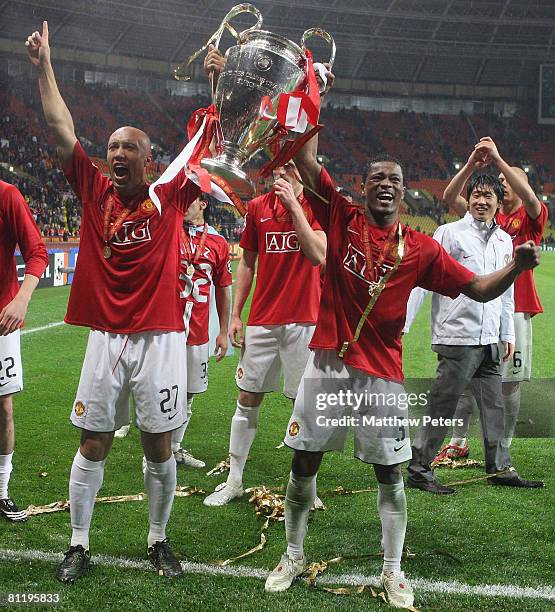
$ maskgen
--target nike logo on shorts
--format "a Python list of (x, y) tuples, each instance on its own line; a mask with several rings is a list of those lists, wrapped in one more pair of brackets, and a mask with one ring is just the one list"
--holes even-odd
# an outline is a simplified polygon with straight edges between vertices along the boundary
[(406, 444), (404, 444), (398, 447), (395, 447), (393, 448), (394, 452), (397, 452), (406, 446)]
[(172, 420), (175, 416), (177, 416), (178, 413), (177, 412), (172, 416), (168, 416), (168, 420)]

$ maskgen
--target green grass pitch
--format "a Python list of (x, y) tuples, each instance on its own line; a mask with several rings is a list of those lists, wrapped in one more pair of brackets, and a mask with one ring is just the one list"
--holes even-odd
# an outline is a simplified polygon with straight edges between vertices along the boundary
[[(407, 489), (409, 519), (406, 545), (416, 555), (403, 563), (409, 577), (471, 585), (498, 584), (514, 587), (548, 587), (554, 574), (553, 515), (555, 482), (549, 467), (555, 463), (555, 445), (552, 439), (516, 439), (512, 447), (515, 467), (526, 477), (546, 480), (545, 490), (523, 491), (492, 487), (483, 482), (461, 486), (456, 496), (435, 496)], [(63, 586), (54, 579), (54, 561), (32, 556), (22, 561), (24, 551), (59, 553), (67, 549), (70, 534), (69, 513), (38, 515), (22, 525), (0, 524), (0, 592), (62, 592), (64, 610), (284, 610), (387, 609), (386, 605), (365, 595), (342, 597), (295, 584), (288, 592), (271, 596), (264, 593), (262, 580), (254, 577), (211, 576), (205, 572), (187, 573), (183, 580), (171, 582), (144, 568), (124, 568), (98, 563), (86, 578), (72, 586)], [(69, 326), (60, 326), (22, 336), (26, 390), (15, 398), (17, 439), (10, 492), (20, 505), (40, 505), (67, 498), (68, 473), (78, 444), (78, 434), (68, 419), (79, 377), (88, 330)], [(380, 532), (375, 493), (344, 496), (325, 495), (339, 485), (352, 490), (377, 486), (371, 468), (353, 459), (350, 447), (343, 454), (326, 455), (317, 484), (328, 509), (312, 516), (305, 549), (311, 561), (380, 551)], [(240, 554), (258, 543), (261, 522), (246, 498), (222, 508), (205, 508), (199, 495), (176, 499), (168, 531), (175, 551), (185, 561), (207, 564)], [(223, 477), (206, 475), (206, 471), (227, 455), (230, 423), (237, 393), (234, 381), (235, 356), (211, 365), (209, 391), (195, 400), (185, 446), (207, 462), (207, 470), (178, 469), (178, 484), (212, 489)], [(145, 501), (96, 506), (91, 533), (91, 554), (138, 560), (145, 559), (148, 510)], [(285, 485), (290, 467), (291, 451), (279, 448), (292, 404), (278, 393), (265, 397), (259, 430), (245, 473), (245, 485)], [(534, 319), (534, 377), (555, 377), (552, 344), (555, 296), (555, 256), (546, 252), (536, 277), (546, 313)], [(416, 605), (423, 610), (553, 610), (553, 600), (528, 598), (492, 597), (416, 589)], [(126, 439), (115, 441), (107, 463), (101, 496), (143, 492), (139, 435), (134, 428)], [(410, 334), (405, 339), (404, 355), (406, 376), (433, 377), (436, 358), (430, 349), (429, 308), (423, 308)], [(63, 320), (69, 287), (36, 291), (27, 319), (27, 329)], [(262, 551), (240, 561), (239, 565), (268, 570), (274, 566), (285, 547), (283, 523), (272, 523), (267, 531), (268, 543)], [(344, 562), (326, 571), (328, 578), (336, 574), (377, 575), (382, 567), (377, 557)], [(483, 475), (479, 468), (440, 472), (444, 482)], [(472, 439), (472, 456), (480, 459), (479, 441)], [(5, 550), (17, 551), (16, 560), (5, 559)]]

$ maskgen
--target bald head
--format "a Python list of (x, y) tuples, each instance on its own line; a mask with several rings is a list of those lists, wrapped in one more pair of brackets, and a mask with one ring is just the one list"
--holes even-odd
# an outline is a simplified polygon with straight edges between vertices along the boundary
[(109, 143), (113, 140), (129, 140), (137, 142), (146, 155), (150, 155), (152, 146), (149, 136), (143, 131), (132, 126), (123, 126), (113, 132), (109, 139)]
[(145, 186), (146, 182), (146, 168), (151, 159), (151, 142), (146, 133), (139, 129), (129, 126), (125, 126), (116, 130), (110, 137), (108, 143), (107, 160), (111, 178), (115, 189), (123, 195), (132, 195)]

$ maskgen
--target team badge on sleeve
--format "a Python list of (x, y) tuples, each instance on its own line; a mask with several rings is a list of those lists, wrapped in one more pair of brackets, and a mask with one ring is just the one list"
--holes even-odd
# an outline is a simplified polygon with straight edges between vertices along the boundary
[(296, 437), (299, 433), (300, 429), (300, 425), (297, 421), (293, 421), (290, 425), (289, 428), (288, 433), (290, 437)]
[(85, 406), (81, 401), (77, 401), (74, 407), (74, 411), (77, 417), (81, 417), (85, 415), (86, 411), (86, 407)]

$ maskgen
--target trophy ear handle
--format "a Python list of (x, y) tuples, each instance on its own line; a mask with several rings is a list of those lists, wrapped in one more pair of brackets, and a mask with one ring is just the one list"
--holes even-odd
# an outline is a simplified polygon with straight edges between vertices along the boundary
[(332, 36), (326, 31), (320, 28), (312, 28), (307, 30), (303, 33), (301, 41), (301, 45), (303, 53), (307, 47), (306, 44), (306, 40), (313, 37), (319, 37), (323, 39), (330, 44), (331, 50), (329, 62), (330, 71), (332, 67), (335, 60), (336, 50), (336, 45), (334, 40)]
[[(262, 16), (258, 9), (252, 5), (247, 3), (243, 3), (235, 6), (228, 12), (222, 21), (218, 29), (208, 40), (205, 44), (182, 63), (177, 66), (173, 71), (173, 75), (176, 80), (190, 80), (188, 69), (192, 62), (212, 44), (218, 49), (224, 30), (228, 30), (236, 39), (239, 45), (245, 36), (250, 33), (261, 28), (263, 20)], [(230, 21), (236, 16), (246, 12), (253, 14), (257, 19), (256, 23), (251, 27), (239, 33), (230, 25)]]
[[(247, 3), (243, 3), (233, 7), (226, 15), (221, 22), (219, 30), (215, 35), (214, 46), (219, 49), (219, 45), (224, 29), (228, 29), (231, 34), (236, 37), (238, 44), (240, 44), (246, 35), (256, 30), (260, 30), (263, 22), (263, 18), (259, 10), (254, 5)], [(249, 13), (255, 16), (257, 20), (255, 24), (239, 33), (230, 25), (231, 20), (238, 15), (244, 13)]]

